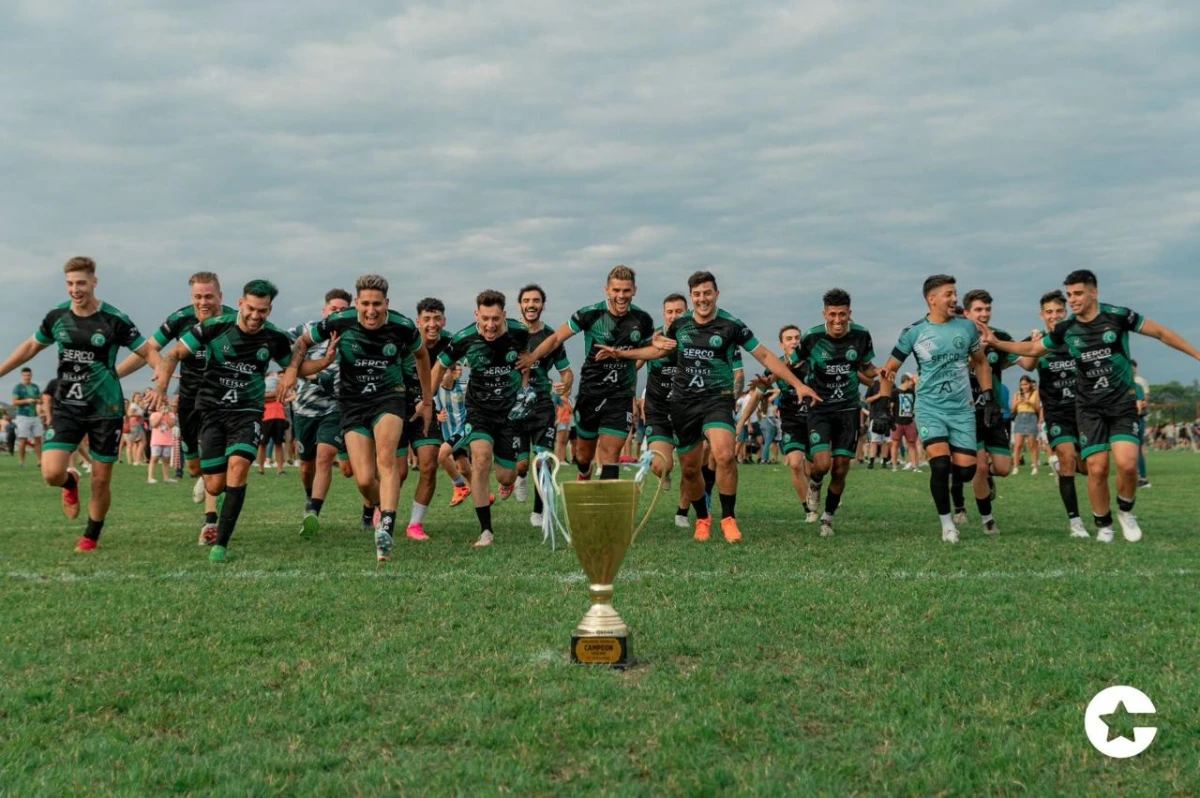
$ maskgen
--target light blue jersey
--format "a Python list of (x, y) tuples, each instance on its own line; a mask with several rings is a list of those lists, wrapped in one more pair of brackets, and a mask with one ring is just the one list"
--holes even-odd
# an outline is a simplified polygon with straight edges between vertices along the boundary
[(441, 422), (441, 429), (444, 440), (450, 441), (460, 434), (465, 424), (466, 412), (465, 397), (467, 381), (464, 377), (456, 381), (450, 390), (439, 386), (435, 397), (435, 409), (446, 412), (446, 419)]
[(902, 332), (892, 353), (893, 358), (902, 363), (911, 354), (915, 356), (918, 367), (917, 408), (922, 415), (954, 415), (973, 412), (972, 394), (968, 366), (970, 356), (980, 349), (980, 335), (974, 323), (961, 317), (954, 317), (942, 324), (933, 323), (926, 317), (908, 327)]

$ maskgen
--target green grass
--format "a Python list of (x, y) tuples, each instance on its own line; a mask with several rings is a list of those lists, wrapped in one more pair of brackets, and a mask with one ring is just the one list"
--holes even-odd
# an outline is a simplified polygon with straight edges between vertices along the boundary
[[(801, 522), (782, 466), (743, 468), (739, 509), (745, 544), (694, 543), (662, 506), (629, 554), (616, 584), (615, 604), (632, 628), (636, 666), (624, 673), (569, 665), (570, 632), (587, 607), (586, 590), (570, 550), (551, 551), (527, 525), (528, 504), (497, 503), (497, 545), (473, 551), (476, 528), (470, 505), (449, 509), (443, 483), (427, 522), (431, 543), (399, 542), (392, 562), (376, 565), (369, 534), (360, 533), (353, 484), (337, 478), (316, 539), (298, 537), (302, 493), (294, 469), (284, 478), (254, 475), (230, 564), (212, 566), (195, 540), (199, 520), (188, 483), (146, 486), (142, 470), (118, 466), (115, 505), (97, 553), (71, 553), (83, 523), (63, 521), (56, 492), (0, 457), (0, 494), (6, 527), (0, 538), (0, 794), (164, 793), (233, 794), (519, 793), (704, 794), (1195, 794), (1199, 789), (1200, 540), (1196, 536), (1198, 457), (1170, 452), (1151, 459), (1154, 487), (1138, 496), (1145, 539), (1138, 544), (1069, 540), (1053, 479), (1024, 472), (999, 484), (1000, 537), (984, 539), (974, 519), (957, 547), (941, 544), (924, 476), (853, 469), (834, 539)], [(1108, 760), (1088, 745), (1082, 715), (1091, 695), (1113, 684), (1133, 684), (1156, 701), (1158, 737), (1147, 752), (1129, 761)]]

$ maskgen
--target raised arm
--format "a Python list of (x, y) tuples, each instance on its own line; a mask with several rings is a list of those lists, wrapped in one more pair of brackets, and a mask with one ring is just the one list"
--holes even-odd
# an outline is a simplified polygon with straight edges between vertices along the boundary
[[(137, 371), (149, 362), (135, 351), (133, 351), (117, 365), (115, 370), (116, 374), (119, 379), (123, 378)], [(145, 343), (156, 353), (161, 351), (161, 346), (155, 338), (151, 337)], [(153, 370), (157, 371), (157, 363), (150, 364)]]
[(820, 402), (818, 395), (810, 388), (798, 379), (779, 357), (769, 350), (765, 345), (760, 343), (757, 347), (750, 351), (751, 355), (762, 365), (772, 372), (776, 377), (782, 380), (796, 391), (800, 400), (806, 397), (814, 404)]
[(1173, 330), (1149, 319), (1145, 319), (1139, 331), (1143, 335), (1156, 339), (1167, 345), (1196, 359), (1200, 359), (1200, 352), (1185, 339)]
[[(1052, 350), (1045, 346), (1041, 337), (1030, 341), (1007, 341), (998, 339), (990, 329), (984, 326), (980, 326), (981, 338), (981, 349), (987, 345), (999, 351), (1024, 357), (1039, 358)], [(982, 357), (986, 366), (986, 357)], [(990, 372), (990, 367), (983, 370)]]
[(170, 380), (178, 363), (193, 352), (184, 339), (180, 339), (163, 357), (154, 356), (157, 361), (155, 384), (148, 393), (147, 404), (153, 409), (164, 405), (168, 393)]
[(0, 367), (0, 378), (27, 362), (48, 346), (50, 344), (43, 344), (34, 337), (30, 337), (16, 347)]
[(557, 347), (563, 344), (576, 333), (568, 323), (564, 323), (557, 329), (553, 335), (549, 336), (535, 349), (524, 353), (518, 358), (517, 367), (522, 370), (527, 370), (539, 360), (552, 352)]

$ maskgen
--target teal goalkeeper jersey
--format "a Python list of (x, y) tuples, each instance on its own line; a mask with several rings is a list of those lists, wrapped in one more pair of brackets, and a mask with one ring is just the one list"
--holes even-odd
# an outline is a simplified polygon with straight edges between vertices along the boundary
[(914, 356), (918, 367), (917, 410), (919, 414), (936, 413), (940, 415), (950, 415), (973, 412), (972, 393), (968, 366), (970, 357), (980, 348), (979, 332), (973, 322), (960, 317), (955, 317), (942, 324), (933, 323), (926, 317), (907, 327), (901, 334), (891, 355), (902, 364), (910, 354)]

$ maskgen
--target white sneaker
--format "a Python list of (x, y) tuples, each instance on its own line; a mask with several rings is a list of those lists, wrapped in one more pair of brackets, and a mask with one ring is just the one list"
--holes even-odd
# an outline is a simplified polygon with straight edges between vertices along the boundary
[(543, 526), (544, 517), (542, 513), (531, 513), (529, 519), (531, 527), (538, 528)]
[(85, 473), (89, 473), (93, 470), (90, 462), (86, 461), (82, 463), (82, 468)]
[(494, 536), (490, 530), (484, 530), (481, 534), (478, 539), (473, 545), (473, 547), (478, 548), (489, 546), (493, 543)]
[(1070, 532), (1069, 536), (1072, 538), (1089, 538), (1090, 536), (1081, 518), (1077, 517), (1070, 520)]
[(1018, 474), (1019, 472), (1019, 468), (1018, 466), (1014, 464), (1011, 469), (1011, 470), (1010, 474), (1014, 476)]
[(1107, 543), (1113, 542), (1114, 534), (1112, 527), (1102, 527), (1098, 529), (1096, 539), (1098, 542)]
[(834, 536), (833, 519), (828, 517), (821, 517), (820, 522), (820, 537), (829, 537)]
[(809, 524), (817, 522), (820, 516), (815, 512), (810, 510), (806, 512), (805, 523), (809, 523)]
[(1118, 520), (1121, 526), (1124, 538), (1128, 542), (1139, 542), (1142, 536), (1142, 533), (1135, 514), (1131, 512), (1127, 512), (1119, 510), (1117, 514)]
[(1034, 465), (1031, 470), (1031, 475), (1037, 476), (1039, 469), (1037, 465)]
[(950, 526), (942, 529), (942, 542), (955, 543), (959, 542), (959, 534), (957, 528)]
[(1000, 531), (994, 518), (984, 523), (984, 535), (997, 535)]
[(1059, 476), (1060, 472), (1059, 458), (1055, 455), (1051, 455), (1049, 459), (1049, 464), (1052, 471), (1055, 476)]
[(176, 483), (180, 480), (178, 480), (172, 477), (167, 479), (166, 482), (170, 484)]
[(198, 477), (194, 485), (192, 492), (192, 499), (194, 503), (200, 503), (204, 501), (206, 492), (203, 477)]
[(960, 524), (964, 524), (968, 522), (968, 517), (964, 509), (964, 511), (954, 513), (952, 520), (956, 525)]
[(264, 463), (264, 467), (267, 468), (274, 468), (275, 466), (273, 460), (269, 459), (267, 459)]
[(898, 472), (899, 470), (898, 466), (894, 465), (892, 465), (891, 470), (894, 474), (894, 472)]
[(675, 525), (680, 528), (687, 529), (692, 529), (687, 515), (683, 515), (675, 514), (674, 518), (675, 520)]
[(148, 484), (158, 484), (158, 480), (153, 478), (148, 478), (147, 481)]
[(907, 461), (904, 465), (903, 470), (908, 471), (914, 470), (914, 467), (911, 461)]
[(528, 497), (527, 482), (526, 477), (518, 477), (515, 482), (514, 489), (514, 496), (518, 502), (525, 503)]

